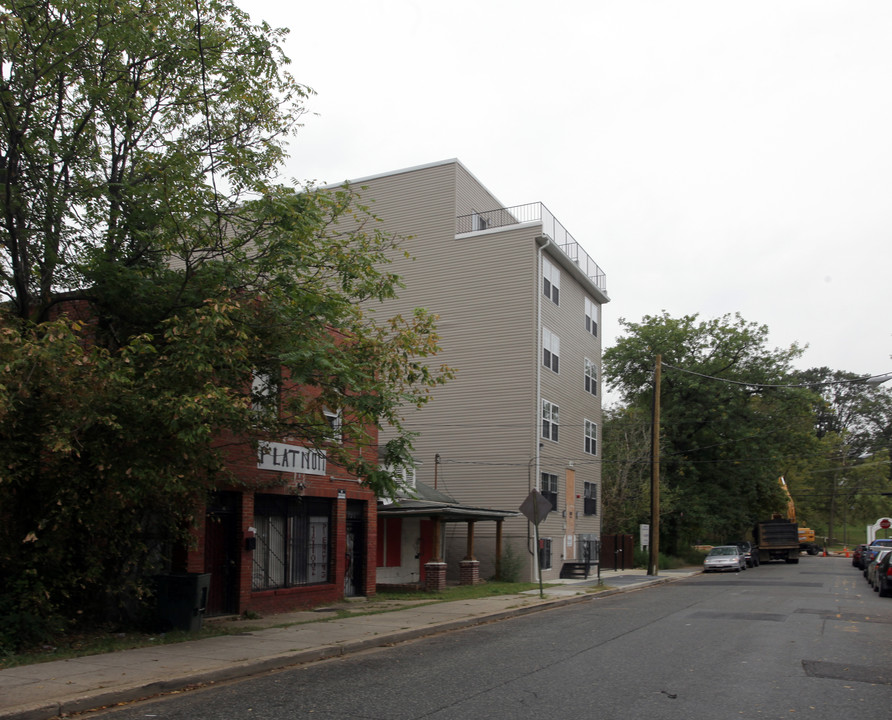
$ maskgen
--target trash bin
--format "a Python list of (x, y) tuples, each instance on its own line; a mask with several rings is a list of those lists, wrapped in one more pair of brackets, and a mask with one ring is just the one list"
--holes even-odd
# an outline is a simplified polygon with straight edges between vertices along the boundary
[(178, 573), (158, 576), (157, 581), (158, 619), (161, 631), (172, 630), (198, 631), (202, 626), (202, 618), (206, 608), (211, 575), (210, 573)]

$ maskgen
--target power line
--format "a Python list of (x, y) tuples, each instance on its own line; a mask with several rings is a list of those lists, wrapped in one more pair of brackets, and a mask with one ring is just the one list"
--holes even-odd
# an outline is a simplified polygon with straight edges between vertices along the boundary
[(845, 380), (803, 383), (799, 384), (774, 384), (732, 380), (727, 378), (723, 378), (669, 365), (663, 361), (661, 366), (680, 372), (733, 385), (758, 388), (812, 388), (835, 385), (862, 383), (869, 384), (878, 384), (892, 378), (892, 372), (871, 375)]

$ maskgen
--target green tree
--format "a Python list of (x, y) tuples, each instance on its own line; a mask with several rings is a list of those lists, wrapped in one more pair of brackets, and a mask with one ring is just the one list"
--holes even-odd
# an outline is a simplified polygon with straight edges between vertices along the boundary
[(604, 355), (604, 374), (610, 387), (620, 390), (625, 403), (642, 415), (650, 414), (654, 360), (659, 353), (663, 362), (661, 402), (661, 484), (672, 497), (672, 511), (662, 514), (660, 547), (675, 553), (685, 544), (741, 538), (757, 520), (784, 505), (777, 479), (808, 455), (815, 440), (812, 432), (811, 395), (807, 390), (773, 387), (790, 384), (791, 361), (802, 354), (798, 346), (771, 350), (767, 347), (768, 329), (735, 315), (701, 322), (696, 315), (674, 318), (666, 314), (645, 317), (639, 324), (621, 320), (626, 333)]
[[(199, 0), (188, 6), (165, 0), (3, 0), (0, 4), (0, 292), (8, 299), (0, 314), (0, 578), (0, 640), (27, 641), (64, 622), (134, 616), (147, 592), (145, 579), (157, 566), (165, 543), (187, 535), (195, 500), (217, 484), (231, 482), (222, 458), (226, 445), (292, 437), (327, 451), (329, 460), (357, 473), (379, 494), (393, 493), (395, 479), (378, 464), (407, 462), (412, 438), (401, 427), (401, 407), (426, 403), (431, 389), (452, 374), (432, 361), (438, 349), (433, 315), (420, 309), (409, 317), (378, 318), (373, 306), (399, 292), (400, 279), (385, 269), (401, 240), (386, 234), (352, 191), (289, 187), (277, 181), (285, 140), (295, 131), (310, 90), (290, 77), (279, 44), (284, 32), (255, 24), (230, 0)], [(383, 449), (373, 446), (368, 428), (388, 424), (397, 434)], [(333, 443), (325, 411), (341, 411), (343, 443)], [(252, 378), (266, 378), (266, 391), (252, 393)]]
[(887, 512), (887, 501), (882, 493), (892, 491), (892, 480), (888, 463), (890, 430), (892, 426), (892, 394), (885, 388), (864, 382), (862, 375), (823, 367), (797, 372), (797, 382), (808, 385), (814, 392), (813, 412), (814, 431), (820, 442), (820, 456), (791, 476), (791, 486), (800, 516), (810, 524), (819, 525), (825, 535), (836, 540), (849, 540), (847, 532), (838, 533), (839, 524), (862, 526)]
[[(609, 534), (629, 533), (637, 534), (641, 523), (649, 524), (651, 509), (651, 415), (638, 407), (618, 405), (605, 409), (602, 424), (603, 454), (601, 499), (602, 507), (602, 533)], [(662, 494), (660, 506), (662, 515), (672, 512), (672, 501), (666, 492)]]

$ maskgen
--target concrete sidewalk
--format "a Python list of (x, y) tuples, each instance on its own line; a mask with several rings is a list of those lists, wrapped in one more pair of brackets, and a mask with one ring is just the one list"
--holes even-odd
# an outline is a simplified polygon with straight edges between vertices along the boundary
[(545, 588), (544, 597), (536, 590), (520, 594), (429, 604), (407, 602), (399, 606), (369, 600), (367, 609), (358, 601), (350, 604), (350, 610), (374, 613), (320, 621), (333, 608), (285, 614), (257, 620), (226, 620), (238, 634), (11, 668), (0, 671), (0, 720), (45, 720), (66, 713), (81, 712), (167, 693), (191, 687), (212, 684), (476, 625), (662, 583), (699, 573), (699, 569), (661, 571), (657, 578), (639, 570), (601, 571), (601, 582), (610, 589), (592, 593), (598, 579), (562, 581), (560, 585)]

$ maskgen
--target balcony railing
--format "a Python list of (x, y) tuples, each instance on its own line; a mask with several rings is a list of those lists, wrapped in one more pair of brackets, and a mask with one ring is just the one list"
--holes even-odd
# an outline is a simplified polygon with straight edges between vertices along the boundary
[(606, 275), (575, 239), (542, 203), (538, 202), (494, 210), (470, 213), (457, 218), (456, 233), (461, 234), (505, 227), (522, 223), (541, 222), (543, 234), (548, 235), (556, 246), (562, 250), (599, 289), (606, 294)]

